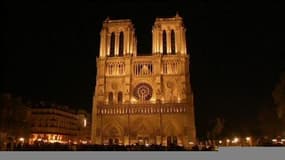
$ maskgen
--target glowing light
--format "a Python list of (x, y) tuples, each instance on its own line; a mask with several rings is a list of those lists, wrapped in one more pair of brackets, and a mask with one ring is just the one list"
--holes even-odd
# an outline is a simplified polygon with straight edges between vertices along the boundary
[(231, 142), (234, 143), (238, 143), (239, 142), (239, 138), (235, 137), (233, 141)]
[(86, 127), (87, 126), (87, 122), (86, 117), (83, 121), (83, 126)]
[(131, 103), (137, 103), (137, 100), (135, 98), (131, 98)]
[(188, 143), (191, 145), (195, 144), (191, 141)]
[(230, 141), (230, 139), (227, 139), (226, 142), (229, 143)]
[(162, 96), (161, 101), (163, 104), (164, 102), (164, 98)]
[(219, 144), (222, 144), (222, 140), (219, 140)]
[(147, 143), (144, 145), (147, 147), (149, 147), (149, 144)]
[(152, 102), (150, 103), (155, 103), (156, 101), (156, 100), (153, 96), (150, 101)]
[(22, 137), (20, 138), (19, 139), (20, 142), (24, 142), (24, 138)]
[(246, 137), (246, 141), (250, 141), (252, 139), (250, 137)]
[(178, 100), (178, 103), (181, 102), (181, 98), (179, 96), (177, 100)]
[(277, 139), (272, 139), (272, 142), (277, 142)]

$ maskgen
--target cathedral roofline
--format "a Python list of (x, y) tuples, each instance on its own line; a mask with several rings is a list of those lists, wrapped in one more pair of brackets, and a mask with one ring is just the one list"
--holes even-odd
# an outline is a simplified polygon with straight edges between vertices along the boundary
[(178, 11), (175, 16), (171, 17), (158, 17), (154, 20), (157, 21), (175, 21), (180, 20), (181, 21), (184, 19), (179, 15)]
[(108, 17), (107, 17), (104, 22), (107, 23), (131, 23), (132, 22), (131, 19), (114, 19), (112, 20)]

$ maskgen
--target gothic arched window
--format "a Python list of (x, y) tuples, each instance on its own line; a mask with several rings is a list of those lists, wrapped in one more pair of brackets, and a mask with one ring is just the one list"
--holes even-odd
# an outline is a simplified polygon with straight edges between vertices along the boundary
[(115, 44), (115, 34), (116, 33), (112, 32), (110, 42), (110, 55), (111, 57), (114, 56)]
[(124, 44), (124, 33), (122, 32), (120, 32), (119, 39), (119, 56), (123, 56)]
[(171, 54), (175, 54), (175, 34), (174, 30), (171, 30)]
[(167, 31), (163, 30), (163, 35), (162, 36), (163, 42), (162, 40), (163, 44), (162, 43), (163, 46), (163, 52), (161, 53), (166, 54), (167, 54), (167, 43), (166, 32)]
[(123, 100), (123, 94), (120, 90), (120, 92), (118, 92), (118, 103), (120, 103), (121, 104)]
[(109, 103), (113, 103), (113, 93), (111, 92), (109, 92), (108, 97)]

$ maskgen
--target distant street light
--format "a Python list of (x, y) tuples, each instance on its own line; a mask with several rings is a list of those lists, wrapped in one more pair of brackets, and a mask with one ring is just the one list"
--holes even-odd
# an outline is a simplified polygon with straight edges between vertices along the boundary
[(219, 140), (219, 144), (222, 144), (222, 140)]
[(246, 141), (251, 147), (252, 144), (251, 137), (246, 137)]
[(18, 139), (20, 140), (19, 141), (23, 143), (24, 143), (24, 138), (22, 137)]
[(226, 145), (229, 146), (230, 140), (231, 139), (227, 139), (226, 141)]
[(231, 142), (235, 144), (239, 142), (239, 138), (235, 137), (233, 141)]

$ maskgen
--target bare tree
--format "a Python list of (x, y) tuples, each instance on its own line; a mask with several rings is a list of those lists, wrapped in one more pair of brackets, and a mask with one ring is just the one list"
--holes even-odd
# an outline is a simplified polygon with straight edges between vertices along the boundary
[(218, 116), (215, 120), (214, 125), (211, 131), (211, 134), (214, 139), (218, 138), (221, 134), (224, 128), (224, 119), (223, 119), (219, 117)]
[(272, 94), (274, 102), (276, 105), (276, 112), (278, 116), (279, 119), (284, 120), (285, 118), (285, 72), (281, 73), (279, 82), (278, 82), (273, 91)]

